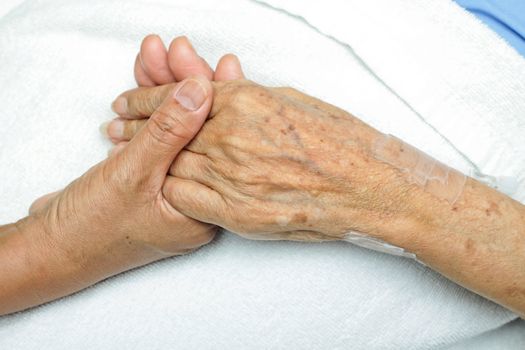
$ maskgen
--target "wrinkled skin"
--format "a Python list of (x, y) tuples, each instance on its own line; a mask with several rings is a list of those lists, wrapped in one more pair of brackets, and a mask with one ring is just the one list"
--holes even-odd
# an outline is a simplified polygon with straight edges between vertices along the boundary
[[(189, 252), (209, 242), (218, 228), (187, 217), (174, 209), (162, 194), (163, 184), (174, 158), (199, 130), (209, 113), (214, 93), (208, 80), (230, 80), (242, 78), (243, 74), (238, 58), (232, 54), (222, 56), (214, 70), (199, 56), (186, 37), (176, 37), (167, 50), (159, 36), (149, 35), (143, 39), (134, 69), (138, 86), (150, 87), (173, 82), (164, 93), (166, 100), (156, 102), (156, 111), (148, 114), (150, 123), (130, 142), (121, 142), (113, 149), (110, 158), (94, 167), (63, 190), (45, 195), (34, 202), (29, 211), (30, 215), (16, 223), (0, 226), (0, 315), (23, 309), (76, 291), (117, 273), (160, 259)], [(175, 100), (173, 93), (190, 81), (198, 81), (206, 91), (206, 100), (198, 110), (189, 110)], [(116, 130), (102, 127), (102, 131), (109, 137)], [(180, 101), (195, 102), (187, 95)]]
[[(155, 141), (168, 147), (168, 142), (173, 144), (174, 151), (183, 142), (188, 142), (200, 128), (199, 117), (194, 117), (192, 124), (177, 122), (176, 126), (183, 129), (176, 133), (164, 136), (170, 123), (182, 113), (202, 114), (201, 110), (194, 112), (180, 112), (185, 108), (168, 97), (178, 88), (175, 83), (166, 95), (166, 99), (153, 114), (156, 118), (151, 118), (149, 130), (142, 130), (145, 136), (129, 146), (128, 152), (121, 152), (95, 166), (68, 186), (59, 194), (33, 215), (37, 217), (41, 217), (47, 231), (52, 233), (52, 238), (65, 242), (69, 242), (73, 231), (79, 240), (84, 240), (84, 247), (93, 245), (100, 253), (100, 262), (104, 262), (106, 253), (130, 255), (140, 264), (145, 263), (139, 258), (143, 253), (146, 260), (181, 254), (199, 247), (212, 239), (216, 229), (210, 225), (204, 225), (177, 212), (162, 195), (161, 190), (165, 172), (164, 164), (165, 160), (155, 162), (155, 156), (151, 154), (146, 162), (136, 154), (147, 157), (142, 149), (155, 146), (146, 137), (153, 137)], [(74, 258), (81, 254), (76, 252), (79, 242), (72, 242), (70, 255)], [(208, 85), (204, 78), (194, 78), (193, 81), (201, 81), (201, 85)], [(68, 239), (61, 239), (59, 235), (69, 235)], [(211, 105), (211, 98), (205, 103)], [(162, 150), (156, 146), (158, 153)]]
[(216, 227), (199, 222), (180, 213), (163, 196), (162, 189), (169, 169), (175, 157), (200, 129), (210, 111), (213, 94), (211, 83), (205, 77), (193, 77), (174, 86), (143, 128), (124, 150), (96, 165), (61, 191), (33, 206), (31, 215), (13, 224), (0, 227), (0, 277), (0, 315), (27, 308), (79, 290), (117, 273), (164, 258), (189, 252), (211, 241), (215, 235)]
[[(371, 155), (370, 146), (379, 134), (345, 112), (291, 89), (268, 89), (246, 81), (214, 84), (217, 100), (205, 128), (175, 162), (185, 167), (171, 166), (170, 177), (153, 192), (161, 191), (166, 203), (195, 218), (227, 227), (249, 238), (315, 240), (339, 239), (348, 229), (364, 232), (413, 252), (430, 267), (462, 285), (523, 315), (525, 311), (523, 259), (525, 209), (523, 205), (471, 179), (467, 179), (463, 193), (453, 205), (413, 184), (395, 167), (379, 162)], [(224, 55), (213, 72), (185, 38), (175, 38), (167, 51), (158, 36), (149, 36), (144, 39), (135, 67), (135, 76), (140, 87), (153, 87), (187, 78), (187, 74), (196, 74), (219, 81), (244, 79), (239, 60), (233, 55)], [(55, 289), (46, 296), (53, 297), (78, 289), (60, 285), (96, 269), (99, 278), (107, 272), (99, 269), (99, 259), (112, 256), (98, 250), (107, 246), (93, 244), (93, 259), (80, 259), (79, 271), (71, 277), (71, 263), (56, 265), (56, 243), (64, 243), (43, 238), (53, 249), (43, 249), (42, 265), (49, 270), (50, 265), (58, 267), (55, 273), (35, 281), (30, 274), (20, 273), (20, 267), (27, 265), (24, 256), (28, 246), (16, 241), (23, 238), (12, 225), (5, 229), (16, 234), (0, 235), (5, 240), (2, 278), (0, 287), (25, 307), (32, 302), (33, 291), (40, 293), (47, 288)], [(114, 104), (123, 128), (115, 128), (115, 120), (105, 131), (117, 145), (112, 151), (113, 159), (121, 152), (128, 153), (140, 134), (133, 137), (158, 106), (170, 89), (170, 85), (149, 89), (139, 89), (125, 94), (129, 106)], [(132, 206), (132, 213), (120, 217), (125, 220), (136, 220), (138, 229), (144, 230), (145, 220), (159, 218)], [(129, 177), (115, 170), (115, 181), (134, 180), (143, 190), (144, 178), (137, 177), (132, 165), (142, 163), (133, 160), (119, 166), (131, 169)], [(165, 128), (163, 123), (155, 123), (178, 140), (186, 124)], [(123, 225), (121, 221), (105, 212), (106, 224)], [(96, 236), (89, 240), (77, 240), (79, 248), (106, 237)], [(143, 169), (149, 172), (158, 161), (151, 160)], [(163, 178), (178, 150), (161, 172)], [(103, 208), (112, 209), (102, 195)], [(27, 300), (20, 302), (20, 295), (27, 291)], [(39, 202), (42, 208), (52, 195)], [(86, 237), (90, 230), (82, 230), (80, 237)], [(108, 190), (106, 183), (100, 190)], [(210, 237), (204, 235), (203, 244)]]
[[(267, 88), (246, 80), (214, 83), (215, 99), (209, 118), (199, 133), (174, 162), (163, 190), (166, 197), (181, 212), (200, 221), (213, 223), (252, 239), (283, 239), (312, 241), (342, 239), (347, 231), (354, 230), (371, 234), (417, 226), (417, 215), (411, 210), (406, 181), (402, 180), (398, 173), (371, 155), (371, 147), (380, 133), (346, 112), (291, 88)], [(123, 94), (128, 102), (127, 114), (137, 118), (147, 116), (163, 98), (169, 85), (154, 88), (133, 90)], [(132, 120), (126, 122), (126, 135), (130, 139), (144, 121)]]

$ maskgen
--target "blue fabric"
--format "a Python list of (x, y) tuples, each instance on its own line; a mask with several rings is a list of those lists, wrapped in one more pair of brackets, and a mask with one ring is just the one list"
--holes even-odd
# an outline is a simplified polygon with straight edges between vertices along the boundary
[(488, 26), (496, 32), (518, 51), (521, 55), (525, 57), (525, 0), (454, 0), (461, 6), (475, 15)]

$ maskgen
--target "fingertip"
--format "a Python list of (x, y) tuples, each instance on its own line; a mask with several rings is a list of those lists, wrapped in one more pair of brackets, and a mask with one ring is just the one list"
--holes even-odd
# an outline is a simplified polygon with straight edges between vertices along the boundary
[(151, 116), (154, 112), (177, 85), (176, 83), (175, 83), (151, 87), (141, 87), (126, 91), (118, 96), (111, 104), (111, 108), (118, 116), (120, 118), (128, 120), (133, 120), (146, 118)]
[[(186, 36), (180, 36), (173, 39), (170, 44), (168, 50), (168, 62), (171, 69), (174, 74), (177, 69), (177, 61), (188, 61), (196, 58), (198, 55), (192, 44)], [(182, 63), (188, 63), (186, 62), (179, 62)]]
[(201, 57), (198, 54), (189, 40), (186, 36), (179, 36), (172, 41), (169, 47), (168, 54), (168, 64), (172, 73), (177, 81), (183, 80), (193, 75), (202, 75), (211, 80), (213, 77), (213, 71), (206, 61)]
[(169, 48), (169, 50), (178, 49), (182, 50), (186, 50), (192, 54), (196, 54), (196, 50), (194, 48), (192, 44), (189, 40), (187, 36), (183, 35), (176, 37), (171, 41)]
[(141, 63), (143, 70), (152, 81), (159, 85), (171, 83), (175, 81), (175, 79), (169, 68), (168, 61), (168, 52), (161, 38), (155, 34), (150, 34), (142, 40), (139, 56), (139, 64)]
[(124, 125), (123, 119), (119, 118), (114, 119), (103, 123), (99, 126), (99, 130), (104, 137), (108, 139), (112, 142), (116, 144), (123, 137)]
[(120, 95), (112, 102), (111, 107), (112, 111), (119, 115), (124, 115), (128, 113), (128, 101), (125, 95)]
[(241, 64), (237, 56), (233, 54), (229, 53), (221, 57), (218, 63), (215, 71), (214, 80), (221, 81), (235, 80), (240, 79), (244, 79), (244, 74), (242, 70)]
[(103, 122), (99, 127), (99, 130), (102, 135), (106, 138), (109, 138), (108, 129), (108, 127), (111, 122), (112, 121), (105, 121), (107, 122)]
[(138, 86), (143, 87), (151, 87), (156, 86), (155, 82), (150, 78), (144, 69), (142, 62), (141, 63), (140, 52), (136, 57), (134, 67), (134, 75)]
[(100, 130), (103, 136), (111, 141), (112, 143), (117, 144), (123, 141), (128, 141), (132, 139), (142, 128), (146, 123), (148, 119), (132, 119), (117, 118), (105, 122), (100, 126)]

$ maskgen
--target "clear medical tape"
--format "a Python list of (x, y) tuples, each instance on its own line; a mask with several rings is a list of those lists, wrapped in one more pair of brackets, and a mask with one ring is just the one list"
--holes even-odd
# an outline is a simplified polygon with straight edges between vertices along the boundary
[(509, 176), (494, 176), (485, 174), (475, 169), (472, 169), (469, 174), (469, 176), (484, 184), (510, 196), (514, 195), (516, 193), (519, 186), (518, 180), (516, 178)]
[(410, 183), (416, 185), (426, 192), (440, 199), (447, 200), (452, 206), (462, 194), (467, 178), (464, 174), (440, 162), (416, 148), (391, 135), (383, 134), (376, 139), (372, 147), (372, 153), (373, 157), (380, 161), (385, 163), (400, 171), (406, 180)]

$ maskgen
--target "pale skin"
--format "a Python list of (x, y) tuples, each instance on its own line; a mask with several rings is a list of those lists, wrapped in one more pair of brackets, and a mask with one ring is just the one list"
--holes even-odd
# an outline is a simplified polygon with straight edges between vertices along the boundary
[[(371, 144), (380, 133), (348, 113), (295, 90), (286, 88), (267, 88), (244, 80), (237, 59), (228, 59), (232, 81), (213, 83), (214, 103), (206, 124), (169, 167), (169, 176), (163, 179), (160, 192), (171, 208), (196, 220), (227, 228), (248, 238), (305, 240), (312, 241), (341, 239), (347, 231), (356, 230), (414, 252), (420, 260), (458, 283), (525, 316), (525, 253), (525, 210), (523, 205), (469, 178), (462, 194), (453, 205), (408, 182), (402, 172), (372, 157)], [(177, 85), (172, 81), (157, 76), (168, 71), (140, 61), (134, 72), (141, 88), (124, 93), (114, 106), (121, 118), (107, 126), (106, 130), (113, 141), (118, 143), (109, 161), (122, 154), (128, 154), (143, 133), (144, 117), (158, 118), (157, 108)], [(56, 201), (55, 194), (42, 199), (32, 207), (36, 213), (42, 212)], [(202, 71), (192, 73), (206, 74), (210, 71), (196, 55), (192, 61)], [(162, 59), (160, 65), (169, 60), (169, 54), (159, 50)]]

